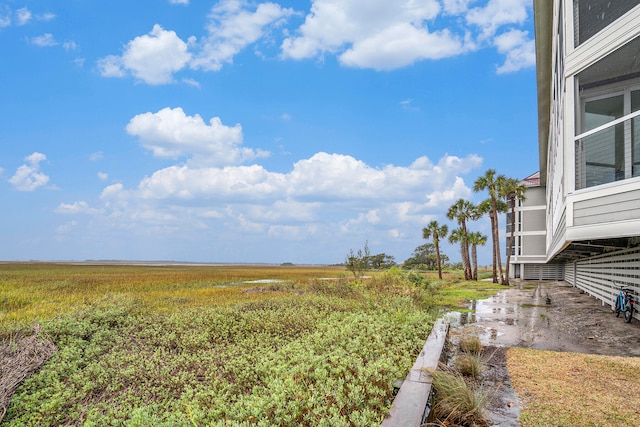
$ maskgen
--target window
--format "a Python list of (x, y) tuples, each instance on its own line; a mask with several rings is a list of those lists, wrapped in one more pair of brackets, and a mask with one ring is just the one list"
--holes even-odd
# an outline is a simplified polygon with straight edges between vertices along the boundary
[(602, 30), (634, 7), (640, 4), (640, 0), (574, 0), (574, 40), (575, 46), (578, 46)]
[(640, 48), (640, 38), (637, 38), (581, 72), (577, 76), (580, 113), (576, 115), (576, 130), (577, 134), (575, 147), (576, 169), (576, 189), (580, 189), (631, 178), (640, 175), (640, 64), (634, 60)]
[(506, 236), (506, 252), (507, 254), (510, 248), (511, 250), (511, 254), (512, 256), (516, 256), (521, 255), (521, 237), (519, 236), (514, 236), (514, 242), (513, 246), (510, 246), (510, 236)]
[[(589, 187), (601, 184), (620, 180), (625, 178), (625, 165), (624, 152), (625, 148), (624, 133), (624, 123), (618, 123), (592, 135), (587, 136), (581, 140), (581, 156), (585, 165), (583, 178), (585, 187)], [(610, 97), (584, 101), (583, 131), (590, 131), (624, 116), (624, 95), (618, 95)]]

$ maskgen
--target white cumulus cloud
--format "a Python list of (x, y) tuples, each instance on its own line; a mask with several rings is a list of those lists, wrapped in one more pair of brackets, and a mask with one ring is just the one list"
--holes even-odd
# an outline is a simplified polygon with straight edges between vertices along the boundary
[(148, 84), (155, 85), (165, 84), (173, 82), (173, 74), (183, 69), (191, 58), (191, 54), (188, 50), (188, 44), (178, 37), (174, 31), (164, 30), (160, 25), (155, 24), (150, 33), (135, 38), (126, 45), (122, 56), (110, 55), (98, 61), (98, 68), (102, 76), (109, 77), (123, 77), (130, 73), (136, 78)]
[(441, 11), (441, 4), (435, 0), (403, 0), (395, 2), (380, 0), (314, 0), (311, 9), (297, 35), (286, 38), (282, 44), (283, 57), (297, 59), (310, 58), (327, 53), (337, 53), (343, 65), (387, 70), (401, 67), (422, 59), (436, 59), (459, 54), (464, 50), (463, 40), (447, 30), (432, 32), (428, 29), (427, 22), (437, 17)]
[(341, 63), (348, 66), (364, 68), (371, 68), (377, 70), (391, 70), (412, 64), (417, 61), (425, 59), (440, 59), (458, 54), (466, 50), (462, 41), (447, 30), (431, 33), (424, 28), (419, 28), (408, 23), (399, 23), (371, 37), (354, 42), (351, 48), (347, 49), (340, 57)]
[(90, 207), (88, 203), (84, 201), (79, 201), (69, 204), (61, 203), (55, 210), (56, 213), (67, 214), (92, 214), (98, 212), (98, 210)]
[(55, 46), (59, 44), (55, 39), (52, 34), (48, 33), (38, 36), (31, 38), (31, 43), (38, 46), (43, 47), (50, 47)]
[[(382, 0), (313, 0), (310, 11), (301, 26), (285, 38), (281, 46), (283, 57), (292, 59), (321, 58), (328, 54), (337, 56), (341, 64), (351, 67), (391, 70), (407, 66), (421, 60), (435, 60), (450, 57), (494, 45), (493, 38), (498, 30), (508, 25), (523, 25), (530, 16), (531, 0), (442, 0), (403, 0), (391, 2)], [(515, 71), (517, 67), (530, 67), (527, 48), (499, 52), (508, 55), (505, 64), (498, 72)]]
[[(103, 77), (124, 77), (131, 74), (142, 82), (153, 85), (160, 85), (174, 82), (174, 74), (188, 67), (210, 71), (219, 71), (225, 63), (231, 63), (234, 56), (247, 46), (257, 41), (272, 29), (282, 23), (284, 19), (294, 13), (292, 9), (283, 8), (275, 3), (260, 3), (251, 10), (248, 2), (237, 0), (222, 0), (213, 7), (208, 17), (205, 36), (197, 43), (195, 37), (191, 37), (185, 42), (173, 31), (166, 30), (156, 23), (150, 33), (136, 37), (127, 44), (122, 55), (109, 55), (97, 61), (98, 70)], [(186, 84), (198, 87), (200, 85), (194, 79), (182, 79)], [(175, 0), (171, 3), (188, 4), (186, 0)]]
[[(277, 217), (276, 211), (291, 211), (293, 207), (306, 218), (318, 218), (324, 214), (330, 216), (331, 209), (344, 209), (348, 206), (368, 206), (364, 218), (371, 223), (380, 223), (383, 217), (398, 216), (387, 209), (398, 204), (404, 204), (414, 200), (423, 200), (414, 206), (435, 206), (435, 194), (446, 193), (449, 197), (439, 197), (443, 202), (470, 195), (470, 190), (458, 175), (467, 173), (481, 165), (482, 159), (474, 155), (463, 158), (445, 156), (435, 165), (425, 157), (419, 159), (409, 166), (398, 166), (390, 165), (378, 169), (348, 155), (321, 153), (295, 163), (289, 173), (272, 172), (259, 165), (216, 167), (173, 166), (162, 169), (143, 179), (135, 189), (128, 190), (118, 183), (105, 188), (101, 197), (106, 201), (128, 200), (133, 202), (170, 200), (176, 203), (189, 205), (195, 202), (201, 204), (254, 206), (245, 214), (263, 220)], [(378, 206), (384, 206), (386, 215), (377, 210)]]
[(134, 116), (126, 127), (128, 133), (138, 137), (144, 147), (152, 151), (155, 157), (170, 158), (188, 157), (190, 162), (197, 165), (222, 165), (242, 163), (260, 157), (266, 157), (268, 152), (242, 147), (242, 129), (240, 125), (228, 126), (224, 125), (219, 117), (210, 118), (208, 125), (198, 114), (188, 117), (180, 107), (172, 109), (165, 108), (155, 113), (148, 112)]
[(28, 8), (24, 7), (19, 9), (16, 12), (16, 20), (17, 25), (24, 25), (28, 23), (32, 18), (32, 14), (30, 10)]
[(500, 53), (506, 54), (505, 63), (497, 68), (497, 73), (500, 74), (518, 71), (521, 69), (535, 66), (535, 40), (528, 38), (528, 32), (513, 29), (494, 38), (494, 43)]
[(12, 23), (11, 15), (11, 11), (8, 6), (0, 4), (0, 28), (2, 28), (9, 27)]
[(209, 17), (209, 23), (207, 27), (207, 35), (201, 43), (200, 51), (191, 63), (191, 67), (216, 71), (222, 68), (223, 64), (232, 62), (233, 57), (244, 48), (260, 39), (269, 29), (282, 23), (284, 19), (293, 14), (293, 9), (283, 8), (275, 3), (261, 3), (253, 10), (248, 10), (248, 2), (237, 0), (222, 0), (212, 8)]
[[(390, 165), (375, 167), (354, 157), (342, 154), (319, 152), (307, 158), (296, 161), (287, 172), (277, 172), (260, 165), (196, 166), (190, 163), (173, 165), (156, 171), (129, 188), (119, 182), (105, 187), (99, 200), (102, 205), (92, 217), (91, 224), (102, 224), (110, 230), (138, 236), (142, 239), (162, 237), (166, 241), (175, 238), (219, 243), (216, 252), (220, 259), (247, 259), (247, 253), (232, 253), (226, 250), (228, 239), (250, 242), (251, 253), (269, 253), (276, 245), (285, 251), (275, 251), (273, 256), (292, 256), (291, 260), (311, 259), (314, 253), (335, 253), (339, 261), (350, 247), (361, 245), (368, 239), (373, 248), (377, 241), (388, 250), (404, 250), (414, 242), (421, 229), (432, 219), (441, 219), (453, 200), (473, 194), (463, 176), (482, 166), (482, 159), (475, 155), (460, 157), (446, 155), (434, 162), (426, 157), (420, 157), (408, 165)], [(59, 213), (81, 212), (90, 207), (79, 202), (59, 206)]]
[(40, 171), (40, 163), (46, 159), (45, 155), (39, 152), (35, 152), (24, 159), (27, 163), (20, 166), (9, 180), (9, 181), (18, 191), (33, 191), (48, 184), (50, 178)]
[(521, 24), (527, 19), (528, 15), (527, 9), (532, 6), (531, 0), (489, 0), (485, 5), (475, 7), (469, 10), (466, 16), (467, 22), (479, 26), (482, 31), (481, 38), (486, 38), (494, 35), (497, 29), (503, 25), (516, 24)]
[[(270, 46), (275, 42), (279, 44), (281, 58), (298, 60), (316, 58), (321, 60), (327, 55), (335, 55), (343, 66), (387, 71), (407, 66), (419, 61), (442, 59), (493, 46), (498, 46), (499, 40), (493, 41), (497, 33), (507, 26), (523, 26), (530, 20), (531, 0), (402, 0), (390, 2), (385, 0), (313, 0), (302, 24), (295, 28), (291, 19), (304, 13), (272, 2), (253, 3), (243, 0), (221, 0), (211, 8), (202, 36), (182, 39), (173, 31), (164, 29), (157, 23), (149, 33), (139, 36), (128, 42), (121, 55), (109, 55), (97, 60), (98, 71), (105, 77), (125, 77), (130, 75), (147, 84), (160, 85), (176, 82), (174, 75), (189, 68), (193, 71), (218, 71), (226, 64), (231, 64), (239, 53), (253, 45), (257, 54), (263, 56), (260, 46)], [(530, 66), (530, 44), (523, 44), (508, 51), (500, 50), (506, 57), (505, 63), (497, 69), (498, 73), (510, 72)], [(198, 81), (192, 78), (183, 78), (178, 80), (190, 86), (199, 87)], [(173, 3), (187, 4), (187, 0), (169, 0)]]

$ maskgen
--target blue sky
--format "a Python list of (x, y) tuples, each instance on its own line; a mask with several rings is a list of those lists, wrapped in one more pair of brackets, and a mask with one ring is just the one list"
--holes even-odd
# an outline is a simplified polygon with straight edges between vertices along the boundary
[[(401, 263), (423, 242), (421, 229), (434, 219), (454, 227), (446, 217), (447, 208), (461, 196), (477, 203), (487, 195), (472, 193), (473, 181), (490, 167), (510, 177), (523, 178), (538, 170), (532, 0), (327, 0), (267, 2), (174, 0), (89, 2), (80, 0), (26, 1), (0, 0), (0, 231), (0, 260), (71, 260), (102, 259), (191, 261), (195, 262), (338, 263), (367, 242), (372, 253), (388, 253)], [(472, 223), (471, 228), (490, 235), (488, 219)], [(445, 243), (443, 250), (453, 260), (460, 260), (457, 248)], [(491, 262), (489, 244), (479, 254), (481, 264)]]

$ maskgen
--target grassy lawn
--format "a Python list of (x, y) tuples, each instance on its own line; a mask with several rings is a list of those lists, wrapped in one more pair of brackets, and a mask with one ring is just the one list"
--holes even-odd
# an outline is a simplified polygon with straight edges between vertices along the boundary
[(607, 427), (638, 426), (639, 420), (637, 410), (640, 405), (640, 395), (637, 391), (638, 385), (637, 376), (640, 371), (640, 358), (630, 358), (534, 350), (519, 348), (509, 348), (507, 354), (507, 363), (512, 383), (517, 394), (523, 402), (520, 419), (521, 427), (567, 427), (580, 426)]

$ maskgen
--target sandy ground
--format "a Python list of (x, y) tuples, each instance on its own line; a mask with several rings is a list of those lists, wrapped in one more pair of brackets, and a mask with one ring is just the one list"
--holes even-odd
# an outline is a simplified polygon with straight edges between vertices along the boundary
[(489, 299), (473, 302), (470, 306), (472, 313), (451, 313), (448, 317), (451, 324), (450, 336), (454, 343), (462, 334), (473, 334), (479, 336), (484, 345), (488, 360), (485, 381), (489, 389), (494, 390), (494, 400), (490, 410), (493, 426), (505, 427), (518, 426), (519, 409), (516, 396), (511, 386), (504, 356), (506, 347), (522, 347), (547, 350), (631, 357), (640, 357), (640, 321), (636, 317), (628, 324), (623, 321), (622, 316), (617, 318), (609, 305), (604, 305), (598, 300), (563, 282), (524, 283), (520, 282), (499, 292)]

